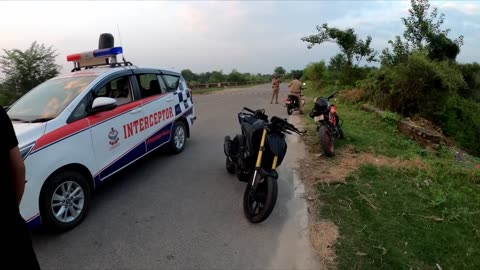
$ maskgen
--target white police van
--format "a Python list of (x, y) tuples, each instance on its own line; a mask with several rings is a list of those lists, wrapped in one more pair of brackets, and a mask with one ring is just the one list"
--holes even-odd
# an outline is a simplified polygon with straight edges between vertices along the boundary
[(67, 61), (74, 62), (74, 68), (71, 73), (56, 77), (45, 82), (34, 88), (8, 108), (8, 114), (12, 120), (26, 168), (26, 188), (20, 207), (21, 214), (31, 227), (43, 224), (57, 230), (71, 229), (82, 221), (89, 207), (91, 192), (112, 175), (161, 146), (167, 146), (175, 153), (181, 152), (184, 148), (196, 116), (191, 92), (180, 72), (159, 68), (142, 68), (125, 61), (117, 61), (117, 55), (122, 54), (122, 47), (111, 47), (67, 56)]

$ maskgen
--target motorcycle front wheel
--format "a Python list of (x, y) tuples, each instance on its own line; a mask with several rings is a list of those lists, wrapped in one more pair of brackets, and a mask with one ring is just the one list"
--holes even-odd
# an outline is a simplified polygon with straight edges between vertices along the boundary
[(276, 203), (278, 190), (278, 185), (276, 179), (270, 176), (266, 176), (265, 178), (261, 179), (254, 193), (251, 189), (252, 187), (250, 182), (246, 188), (244, 193), (243, 204), (244, 213), (247, 219), (252, 223), (258, 223), (262, 222), (267, 219), (272, 212)]
[(334, 148), (334, 138), (332, 137), (331, 130), (325, 125), (321, 125), (319, 129), (320, 144), (322, 149), (328, 157), (329, 156), (333, 156), (335, 155)]

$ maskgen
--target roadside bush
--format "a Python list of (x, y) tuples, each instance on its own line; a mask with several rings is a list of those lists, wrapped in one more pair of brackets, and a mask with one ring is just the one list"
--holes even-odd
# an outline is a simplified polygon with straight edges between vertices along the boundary
[(355, 86), (357, 81), (359, 81), (367, 78), (369, 74), (375, 68), (367, 67), (358, 67), (355, 66), (351, 67), (345, 67), (339, 70), (328, 70), (331, 71), (331, 79), (338, 83), (339, 84), (344, 86), (347, 88), (351, 88)]
[(365, 90), (365, 98), (378, 107), (396, 112), (406, 116), (420, 115), (440, 126), (446, 135), (454, 138), (461, 147), (474, 154), (480, 154), (480, 104), (472, 98), (480, 87), (480, 68), (479, 64), (459, 65), (451, 61), (432, 61), (425, 54), (415, 53), (408, 57), (407, 62), (392, 66), (385, 66), (378, 70), (371, 72), (367, 78), (357, 83), (357, 87)]
[(378, 70), (375, 70), (369, 73), (366, 79), (358, 81), (356, 85), (357, 88), (365, 90), (364, 95), (365, 99), (369, 101), (379, 108), (392, 110), (392, 105), (395, 101), (393, 95), (390, 93), (394, 92), (394, 83), (396, 75), (397, 75), (392, 68), (388, 66), (385, 66)]
[(363, 89), (359, 88), (355, 88), (355, 89), (348, 90), (340, 92), (338, 98), (344, 102), (352, 103), (355, 104), (360, 102), (364, 100), (365, 98), (365, 92)]
[(327, 75), (327, 69), (326, 65), (324, 61), (322, 61), (318, 62), (310, 63), (305, 69), (303, 73), (302, 80), (305, 81), (309, 80), (310, 81), (314, 84), (315, 88), (320, 88), (324, 86), (324, 82), (328, 76)]
[(395, 111), (407, 116), (419, 114), (429, 119), (434, 120), (435, 112), (442, 111), (449, 96), (456, 94), (461, 89), (468, 87), (464, 80), (461, 72), (454, 62), (446, 61), (439, 62), (430, 60), (427, 56), (421, 53), (414, 53), (408, 57), (407, 62), (391, 67), (384, 67), (378, 71), (374, 71), (367, 79), (358, 84), (366, 89), (368, 97), (373, 100), (376, 105), (389, 110)]
[(436, 118), (438, 123), (442, 128), (445, 134), (454, 138), (458, 144), (469, 152), (476, 155), (480, 155), (480, 103), (463, 98), (457, 95), (453, 95), (448, 100), (443, 110), (437, 113)]
[(476, 101), (476, 102), (480, 102), (480, 66), (477, 62), (472, 64), (459, 64), (459, 68), (461, 71), (467, 86), (466, 88), (461, 88), (459, 94), (463, 97), (468, 99), (470, 98)]
[(399, 114), (388, 111), (385, 111), (381, 117), (382, 121), (383, 121), (392, 125), (396, 125), (401, 118), (401, 116)]

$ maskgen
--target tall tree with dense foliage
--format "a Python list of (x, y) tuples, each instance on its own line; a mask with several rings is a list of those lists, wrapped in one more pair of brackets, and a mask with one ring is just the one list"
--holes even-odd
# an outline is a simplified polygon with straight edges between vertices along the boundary
[(430, 4), (428, 0), (411, 0), (411, 7), (409, 10), (409, 16), (401, 19), (405, 27), (403, 35), (405, 42), (397, 35), (394, 41), (390, 40), (389, 43), (392, 47), (392, 53), (388, 48), (384, 49), (381, 58), (382, 65), (394, 65), (406, 61), (407, 57), (414, 51), (423, 51), (428, 55), (430, 59), (437, 60), (455, 60), (457, 56), (460, 52), (460, 48), (463, 44), (463, 36), (459, 36), (453, 40), (448, 37), (449, 29), (442, 29), (445, 16), (443, 13), (439, 14), (436, 7), (430, 11)]
[[(447, 36), (451, 29), (442, 30), (441, 27), (444, 22), (445, 15), (443, 13), (439, 15), (436, 6), (430, 13), (430, 4), (428, 0), (411, 0), (411, 7), (409, 10), (409, 17), (401, 19), (406, 28), (403, 35), (409, 44), (414, 49), (422, 49), (432, 42), (432, 37), (436, 35), (442, 35)], [(460, 46), (463, 44), (463, 35), (454, 40), (454, 43)]]
[(4, 55), (0, 56), (0, 69), (5, 75), (5, 79), (3, 83), (4, 88), (10, 91), (14, 91), (17, 95), (26, 93), (27, 92), (39, 84), (59, 74), (60, 66), (55, 63), (55, 59), (58, 55), (52, 46), (48, 47), (43, 44), (40, 44), (35, 41), (24, 51), (17, 49), (8, 50), (4, 49)]
[(274, 74), (275, 72), (276, 74), (281, 76), (286, 74), (286, 72), (285, 68), (282, 67), (282, 66), (278, 66), (280, 67), (276, 67), (274, 70)]
[(185, 69), (181, 71), (181, 73), (183, 77), (187, 82), (196, 81), (198, 80), (198, 76), (189, 69)]
[(349, 28), (345, 30), (333, 27), (329, 27), (327, 23), (325, 23), (321, 26), (316, 26), (318, 33), (301, 38), (301, 40), (308, 43), (307, 48), (310, 49), (315, 45), (319, 45), (326, 42), (331, 42), (335, 43), (339, 46), (341, 51), (345, 55), (348, 67), (353, 67), (354, 57), (357, 62), (356, 65), (358, 65), (364, 57), (367, 62), (372, 62), (376, 60), (376, 51), (370, 47), (372, 39), (369, 35), (365, 40), (359, 39), (353, 28)]
[(298, 77), (298, 78), (302, 77), (303, 73), (303, 70), (291, 70), (289, 74), (289, 77), (292, 78)]

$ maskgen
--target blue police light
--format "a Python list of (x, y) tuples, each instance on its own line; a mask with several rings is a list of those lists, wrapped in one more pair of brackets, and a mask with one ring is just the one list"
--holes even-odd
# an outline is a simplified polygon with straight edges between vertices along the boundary
[(93, 56), (96, 57), (101, 57), (112, 56), (117, 55), (123, 53), (123, 51), (122, 47), (112, 47), (114, 48), (98, 49), (93, 51)]
[(67, 56), (67, 61), (71, 61), (76, 62), (88, 60), (96, 58), (105, 58), (110, 56), (114, 56), (123, 53), (123, 51), (122, 47), (113, 47), (111, 48), (99, 49), (92, 51), (80, 53), (72, 54)]

